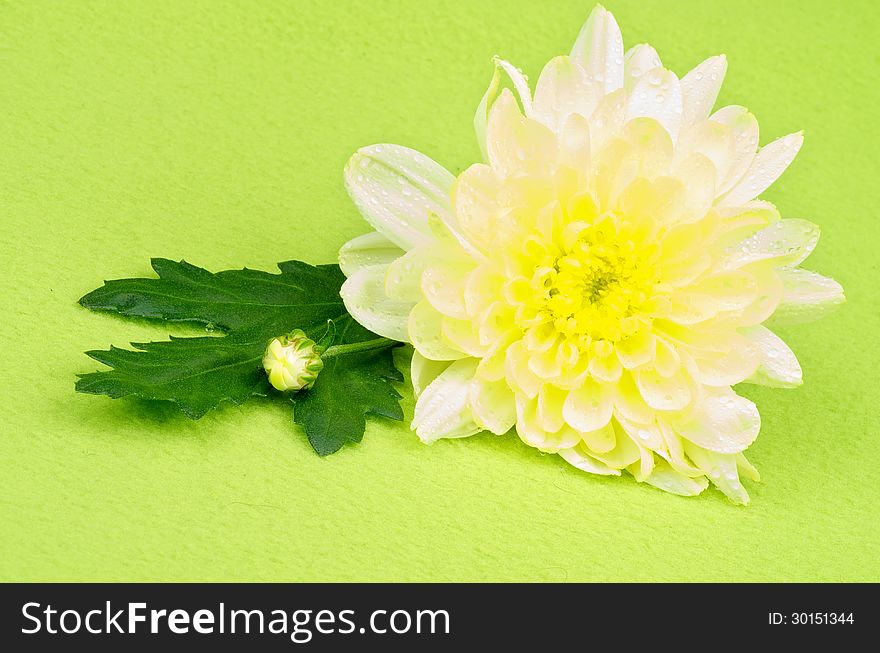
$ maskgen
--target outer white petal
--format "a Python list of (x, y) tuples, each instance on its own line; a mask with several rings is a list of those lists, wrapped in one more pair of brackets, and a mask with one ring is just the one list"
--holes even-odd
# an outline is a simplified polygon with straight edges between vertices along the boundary
[(413, 303), (396, 301), (388, 298), (385, 292), (385, 281), (388, 265), (376, 265), (362, 268), (346, 280), (341, 289), (340, 293), (347, 310), (361, 325), (382, 336), (403, 342), (409, 342), (407, 322)]
[(800, 268), (790, 268), (776, 271), (783, 284), (783, 297), (770, 320), (774, 325), (806, 323), (821, 318), (845, 302), (844, 291), (840, 284), (831, 278)]
[(595, 109), (600, 98), (597, 86), (588, 78), (586, 73), (580, 65), (569, 57), (560, 56), (551, 60), (543, 69), (537, 83), (533, 106), (533, 117), (558, 133), (562, 130), (569, 115), (576, 114), (588, 119)]
[(442, 330), (443, 315), (431, 306), (428, 302), (424, 300), (413, 306), (408, 316), (407, 327), (407, 342), (412, 342), (413, 346), (424, 356), (432, 360), (458, 360), (466, 357), (465, 353), (456, 348), (443, 337)]
[(765, 190), (773, 184), (791, 163), (803, 144), (803, 132), (798, 132), (776, 140), (760, 149), (743, 178), (720, 200), (719, 205), (740, 205), (759, 196)]
[(487, 88), (478, 106), (473, 120), (475, 133), (479, 147), (481, 151), (483, 161), (488, 163), (488, 156), (486, 142), (486, 137), (489, 113), (492, 103), (497, 95), (501, 77), (499, 69), (496, 65), (493, 69), (493, 75)]
[(738, 244), (728, 248), (718, 263), (720, 269), (727, 270), (737, 269), (753, 263), (772, 260), (778, 266), (793, 266), (799, 264), (810, 254), (817, 244), (820, 234), (819, 226), (803, 219), (783, 219), (769, 225)]
[(504, 380), (496, 381), (486, 381), (474, 376), (469, 392), (469, 402), (475, 422), (485, 429), (500, 435), (508, 432), (516, 423), (516, 404), (514, 394), (509, 388)]
[(467, 437), (478, 432), (482, 429), (474, 422), (468, 402), (469, 387), (477, 366), (477, 359), (468, 358), (454, 362), (434, 380), (421, 394), (416, 404), (414, 417), (411, 427), (422, 441), (427, 444), (442, 438), (450, 438)]
[(719, 196), (733, 188), (743, 177), (755, 158), (758, 149), (759, 135), (759, 127), (756, 117), (743, 107), (733, 105), (721, 108), (711, 116), (710, 121), (726, 126), (731, 130), (733, 151), (729, 163), (722, 172), (723, 176), (718, 179), (716, 191)]
[(398, 258), (404, 255), (404, 251), (378, 232), (370, 232), (349, 241), (343, 245), (339, 252), (339, 265), (346, 277), (351, 276), (361, 268), (376, 265), (388, 265)]
[(532, 99), (528, 81), (521, 71), (508, 61), (496, 57), (494, 61), (497, 67), (504, 71), (510, 78), (522, 106), (525, 116), (532, 116)]
[(493, 168), (503, 176), (511, 176), (522, 173), (543, 175), (554, 168), (557, 158), (557, 138), (551, 130), (539, 122), (523, 116), (512, 94), (508, 89), (504, 89), (491, 109), (487, 131), (487, 148), (489, 160)]
[(453, 187), (453, 199), (459, 224), (463, 233), (468, 240), (483, 251), (488, 251), (495, 239), (502, 210), (497, 198), (501, 185), (501, 179), (488, 164), (474, 164), (459, 175)]
[(597, 6), (593, 10), (580, 32), (571, 51), (571, 57), (581, 65), (591, 79), (601, 85), (606, 95), (623, 86), (624, 52), (622, 35), (613, 15), (602, 6)]
[(493, 60), (494, 66), (493, 75), (475, 113), (474, 122), (475, 132), (484, 162), (488, 162), (488, 153), (486, 141), (487, 129), (490, 110), (499, 88), (501, 79), (501, 70), (505, 71), (511, 79), (528, 116), (531, 112), (531, 96), (526, 78), (518, 69), (508, 62), (496, 57)]
[(421, 280), (426, 267), (433, 261), (427, 250), (433, 253), (437, 248), (416, 247), (388, 264), (385, 280), (385, 294), (391, 299), (414, 304), (422, 299)]
[(727, 69), (727, 61), (724, 55), (708, 58), (684, 76), (681, 80), (683, 114), (682, 119), (684, 124), (691, 124), (707, 118), (716, 100)]
[(428, 386), (444, 371), (451, 365), (452, 361), (434, 361), (426, 358), (414, 349), (411, 362), (411, 377), (414, 393), (416, 400)]
[(658, 54), (654, 48), (647, 44), (640, 44), (633, 47), (626, 52), (624, 60), (624, 86), (629, 92), (637, 81), (648, 71), (662, 66), (661, 60)]
[(428, 243), (433, 240), (428, 224), (429, 215), (433, 213), (449, 225), (455, 222), (450, 199), (454, 175), (422, 153), (399, 145), (381, 144), (362, 148), (352, 156), (345, 168), (345, 182), (350, 196), (364, 217), (374, 228), (403, 249), (409, 249), (416, 245)]
[(648, 484), (670, 493), (682, 496), (697, 496), (708, 486), (708, 481), (704, 476), (694, 477), (689, 477), (677, 471), (664, 460), (657, 459), (652, 472), (644, 481)]
[(755, 405), (750, 401), (729, 390), (724, 391), (720, 390), (706, 396), (698, 408), (685, 416), (674, 420), (673, 425), (676, 430), (685, 440), (711, 451), (728, 454), (737, 453), (747, 448), (756, 438), (760, 429), (760, 416)]
[(566, 449), (562, 449), (557, 452), (561, 457), (574, 467), (587, 472), (600, 475), (609, 475), (620, 476), (620, 470), (614, 469), (584, 452), (580, 446)]
[(758, 325), (744, 331), (744, 335), (753, 343), (760, 354), (761, 358), (758, 369), (746, 382), (772, 387), (790, 388), (800, 386), (803, 382), (802, 370), (795, 355), (782, 339), (765, 327)]
[(746, 459), (740, 454), (735, 455), (718, 453), (700, 447), (685, 441), (685, 450), (693, 462), (705, 473), (715, 486), (725, 494), (734, 503), (745, 505), (749, 503), (750, 497), (740, 482), (738, 458)]
[(628, 104), (628, 114), (630, 118), (646, 117), (655, 119), (664, 127), (675, 142), (682, 123), (682, 98), (679, 80), (674, 73), (663, 68), (655, 68), (647, 72), (638, 79), (629, 95)]

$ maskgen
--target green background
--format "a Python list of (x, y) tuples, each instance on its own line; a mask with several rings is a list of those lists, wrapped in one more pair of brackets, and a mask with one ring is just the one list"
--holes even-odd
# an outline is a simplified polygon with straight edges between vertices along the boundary
[(806, 265), (841, 281), (849, 303), (825, 321), (780, 331), (801, 359), (807, 383), (795, 391), (746, 387), (764, 416), (762, 434), (749, 453), (764, 479), (749, 486), (753, 505), (736, 508), (714, 489), (695, 499), (678, 498), (625, 479), (591, 477), (521, 444), (515, 436), (483, 435), (424, 447), (404, 424), (372, 420), (362, 443), (323, 460), (314, 454), (283, 403), (259, 399), (241, 407), (225, 406), (194, 423), (167, 407), (74, 394), (74, 374), (99, 368), (82, 351), (166, 336), (167, 327), (88, 313), (75, 300), (107, 278), (146, 275), (149, 256), (180, 257), (212, 269), (247, 266), (268, 269), (288, 258), (331, 263), (343, 241), (368, 230), (342, 189), (342, 165), (357, 147), (376, 142), (407, 143), (459, 172), (479, 157), (470, 122), (497, 53), (519, 64), (534, 80), (545, 60), (567, 51), (593, 4), (586, 2), (214, 2), (0, 2), (0, 336), (2, 392), (0, 434), (0, 580), (569, 580), (880, 580), (880, 476), (878, 239), (878, 5), (874, 2), (610, 1), (628, 46), (649, 40), (669, 66), (681, 74), (710, 54), (727, 53), (731, 67), (719, 102), (745, 104), (760, 118), (762, 142), (802, 128), (807, 141), (796, 163), (766, 195), (788, 216), (810, 218), (823, 226), (823, 238)]

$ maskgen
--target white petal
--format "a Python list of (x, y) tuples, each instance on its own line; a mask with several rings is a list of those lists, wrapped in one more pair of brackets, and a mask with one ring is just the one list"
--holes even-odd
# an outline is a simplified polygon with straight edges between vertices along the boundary
[(469, 394), (469, 402), (475, 422), (483, 428), (499, 435), (506, 433), (516, 424), (516, 404), (514, 394), (509, 388), (504, 380), (496, 381), (484, 381), (476, 376), (471, 383)]
[(719, 123), (728, 127), (731, 131), (733, 152), (728, 164), (723, 171), (723, 175), (717, 180), (717, 192), (719, 196), (728, 191), (741, 180), (753, 161), (758, 150), (759, 134), (759, 127), (756, 117), (743, 107), (732, 105), (719, 110), (709, 118), (711, 122)]
[(585, 453), (580, 446), (567, 449), (562, 449), (557, 452), (561, 457), (574, 467), (587, 472), (600, 475), (611, 475), (620, 476), (620, 471), (615, 469)]
[(698, 467), (702, 469), (715, 486), (725, 494), (734, 503), (745, 505), (749, 504), (749, 495), (740, 483), (737, 455), (724, 454), (704, 449), (691, 443), (685, 442), (685, 449), (688, 455)]
[(487, 128), (490, 108), (497, 94), (500, 84), (501, 74), (497, 65), (493, 67), (493, 75), (487, 88), (478, 106), (473, 120), (475, 133), (479, 147), (481, 151), (483, 161), (488, 163), (488, 155), (486, 141)]
[(799, 264), (810, 254), (817, 244), (820, 234), (819, 226), (803, 219), (783, 219), (769, 225), (736, 245), (729, 247), (719, 261), (719, 268), (728, 270), (740, 268), (753, 263), (772, 260), (776, 266), (791, 266)]
[(340, 294), (347, 310), (361, 325), (382, 336), (403, 342), (409, 342), (407, 322), (414, 304), (410, 302), (402, 302), (388, 298), (385, 292), (385, 280), (388, 266), (382, 265), (363, 267), (345, 281), (341, 289)]
[(541, 123), (523, 116), (510, 90), (505, 88), (491, 109), (487, 131), (487, 148), (489, 160), (493, 168), (503, 176), (511, 176), (521, 173), (544, 175), (554, 167), (557, 157), (557, 141), (552, 131)]
[(708, 480), (703, 476), (695, 477), (689, 477), (675, 470), (664, 459), (656, 460), (651, 475), (644, 479), (646, 483), (670, 493), (682, 496), (697, 496), (708, 486)]
[(474, 126), (478, 144), (481, 150), (483, 161), (488, 162), (488, 153), (486, 141), (487, 128), (490, 111), (500, 85), (502, 69), (511, 80), (518, 94), (526, 115), (532, 115), (532, 100), (527, 80), (520, 70), (508, 62), (496, 56), (493, 60), (494, 67), (493, 75), (476, 111), (474, 119)]
[(421, 279), (421, 289), (426, 299), (437, 310), (445, 315), (459, 319), (465, 319), (467, 315), (464, 298), (465, 281), (473, 268), (473, 262), (457, 262), (453, 260), (447, 259), (439, 264), (426, 266)]
[(576, 170), (585, 178), (589, 173), (591, 162), (590, 121), (579, 114), (570, 114), (563, 125), (560, 141), (560, 162)]
[(423, 442), (427, 444), (442, 438), (454, 438), (470, 436), (480, 431), (480, 427), (474, 422), (468, 402), (470, 383), (474, 375), (477, 364), (476, 359), (469, 358), (457, 361), (451, 365), (444, 371), (423, 391), (416, 404), (412, 427)]
[(677, 137), (682, 123), (682, 98), (679, 80), (674, 73), (663, 68), (656, 68), (647, 72), (636, 82), (629, 96), (628, 105), (628, 114), (630, 118), (646, 117), (655, 119), (664, 127), (674, 141)]
[(570, 391), (563, 405), (563, 415), (566, 422), (573, 428), (582, 432), (590, 432), (603, 427), (611, 420), (613, 405), (612, 396), (607, 387), (588, 378), (580, 388)]
[(452, 361), (434, 361), (426, 358), (417, 351), (413, 351), (411, 363), (411, 380), (414, 392), (414, 398), (417, 400), (427, 386), (431, 383), (444, 371), (451, 365)]
[(673, 426), (683, 438), (703, 448), (720, 453), (737, 453), (747, 448), (756, 438), (760, 429), (760, 416), (754, 404), (731, 390), (720, 390), (706, 396), (696, 410), (674, 421)]
[(351, 276), (361, 268), (376, 265), (387, 265), (404, 255), (404, 251), (378, 232), (370, 232), (349, 241), (343, 245), (339, 252), (339, 266), (347, 277)]
[(648, 71), (662, 66), (659, 55), (653, 47), (647, 44), (640, 44), (635, 46), (626, 52), (624, 60), (624, 76), (625, 80), (624, 85), (629, 92), (637, 81)]
[(621, 88), (601, 99), (590, 121), (591, 131), (590, 139), (593, 152), (598, 153), (611, 136), (617, 132), (627, 120), (627, 92)]
[(681, 83), (683, 114), (682, 119), (684, 124), (691, 124), (707, 118), (716, 100), (727, 69), (727, 61), (725, 55), (720, 55), (705, 60), (682, 78)]
[(818, 319), (829, 313), (846, 301), (842, 286), (831, 278), (800, 268), (776, 270), (783, 285), (783, 297), (771, 318), (772, 324), (777, 325), (806, 323)]
[(412, 308), (408, 316), (407, 327), (407, 342), (412, 342), (413, 346), (424, 356), (432, 360), (454, 360), (465, 358), (466, 354), (455, 347), (445, 339), (442, 333), (443, 316), (426, 301), (421, 301)]
[(569, 57), (561, 56), (553, 59), (545, 66), (537, 82), (533, 107), (533, 117), (558, 133), (562, 130), (569, 115), (576, 114), (588, 119), (595, 109), (600, 98), (595, 84), (589, 79), (581, 66)]
[(345, 168), (345, 183), (351, 197), (364, 217), (374, 228), (403, 249), (434, 241), (428, 225), (429, 215), (433, 213), (449, 224), (454, 224), (450, 197), (454, 177), (450, 172), (423, 154), (399, 145), (381, 144), (362, 148), (352, 156)]
[(465, 236), (476, 246), (484, 251), (488, 251), (497, 234), (497, 225), (500, 218), (501, 210), (497, 198), (501, 185), (501, 179), (490, 166), (483, 164), (474, 164), (464, 171), (457, 179), (453, 187), (453, 199), (458, 221)]
[(606, 95), (623, 86), (624, 52), (622, 35), (613, 15), (601, 6), (596, 6), (593, 10), (580, 32), (571, 51), (571, 57), (581, 65), (591, 79), (601, 85)]
[(760, 325), (744, 330), (744, 334), (755, 346), (760, 355), (760, 362), (757, 370), (746, 382), (772, 387), (792, 388), (801, 385), (803, 381), (801, 368), (795, 355), (782, 339), (766, 328)]
[(775, 182), (791, 163), (803, 144), (803, 132), (798, 132), (778, 139), (760, 149), (744, 176), (720, 201), (720, 205), (739, 205), (757, 197)]
[(679, 410), (688, 406), (693, 398), (688, 379), (683, 371), (679, 370), (669, 377), (663, 377), (654, 369), (644, 369), (635, 373), (636, 384), (643, 399), (650, 407), (659, 410)]
[(516, 91), (525, 115), (532, 116), (532, 101), (531, 92), (529, 88), (528, 81), (521, 71), (508, 61), (496, 57), (494, 61), (497, 67), (503, 70), (511, 80)]
[(392, 262), (388, 266), (385, 282), (385, 293), (391, 299), (414, 304), (423, 298), (421, 287), (422, 275), (426, 266), (432, 262), (426, 251), (432, 251), (436, 248), (427, 248), (422, 246), (414, 248)]

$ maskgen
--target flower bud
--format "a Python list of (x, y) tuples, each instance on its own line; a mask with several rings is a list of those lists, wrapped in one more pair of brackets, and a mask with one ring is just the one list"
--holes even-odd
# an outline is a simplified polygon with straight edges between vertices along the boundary
[(315, 342), (307, 337), (303, 331), (297, 329), (287, 335), (273, 339), (268, 346), (262, 362), (272, 386), (281, 391), (308, 389), (314, 384), (318, 374), (323, 368), (323, 362), (320, 355), (320, 348), (316, 346)]

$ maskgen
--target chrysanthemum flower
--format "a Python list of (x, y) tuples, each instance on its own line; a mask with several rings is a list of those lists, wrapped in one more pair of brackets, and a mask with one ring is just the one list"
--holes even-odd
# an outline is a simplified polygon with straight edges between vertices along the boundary
[[(773, 204), (756, 199), (791, 163), (802, 143), (802, 133), (788, 135), (758, 149), (758, 122), (743, 106), (728, 106), (711, 113), (728, 64), (723, 56), (709, 58), (681, 79), (663, 67), (654, 48), (639, 44), (625, 53), (619, 27), (607, 9), (596, 7), (568, 55), (552, 59), (542, 71), (533, 96), (524, 75), (506, 61), (496, 60), (495, 74), (474, 120), (484, 159), (457, 176), (411, 148), (385, 144), (363, 148), (350, 159), (345, 175), (350, 196), (376, 231), (348, 242), (339, 254), (347, 278), (342, 294), (349, 312), (369, 330), (413, 345), (412, 378), (417, 400), (412, 427), (425, 443), (488, 431), (502, 435), (513, 428), (525, 443), (594, 474), (615, 475), (626, 469), (635, 479), (679, 495), (697, 495), (711, 482), (736, 503), (749, 501), (740, 477), (758, 478), (742, 453), (757, 437), (761, 422), (756, 406), (730, 388), (742, 381), (785, 388), (800, 385), (803, 373), (794, 354), (763, 322), (805, 321), (844, 301), (841, 287), (833, 280), (798, 267), (816, 245), (820, 230), (805, 219), (782, 219)], [(514, 90), (498, 91), (501, 70), (509, 76)]]

